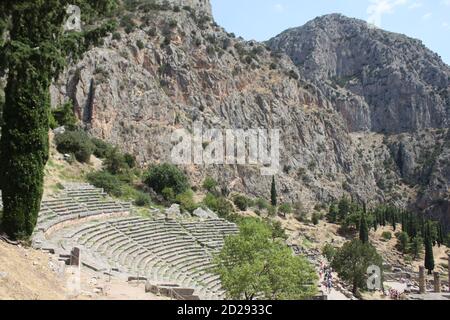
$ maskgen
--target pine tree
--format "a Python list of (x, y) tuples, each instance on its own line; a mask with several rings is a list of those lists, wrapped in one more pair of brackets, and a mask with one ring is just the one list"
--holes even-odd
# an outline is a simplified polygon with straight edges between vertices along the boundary
[(361, 242), (365, 244), (369, 242), (369, 235), (367, 223), (364, 211), (361, 215), (359, 230), (359, 238)]
[(429, 271), (427, 272), (431, 275), (435, 267), (435, 266), (432, 241), (431, 236), (430, 223), (427, 223), (426, 235), (425, 236), (425, 268)]
[(277, 195), (276, 186), (275, 177), (273, 176), (271, 188), (271, 203), (273, 207), (276, 207), (277, 205)]
[[(108, 23), (84, 32), (64, 32), (63, 25), (66, 15), (67, 5), (72, 1), (54, 0), (26, 0), (22, 1), (0, 1), (0, 68), (0, 76), (4, 75), (8, 69), (3, 114), (3, 124), (0, 142), (0, 178), (4, 208), (2, 226), (5, 232), (13, 239), (24, 239), (30, 237), (35, 227), (43, 193), (44, 168), (49, 156), (49, 142), (48, 138), (50, 103), (50, 84), (63, 69), (68, 57), (75, 59), (92, 44), (97, 44), (98, 40), (112, 29), (112, 24)], [(87, 0), (75, 2), (84, 8), (82, 12), (93, 14), (97, 12), (106, 13), (112, 4), (112, 0)]]

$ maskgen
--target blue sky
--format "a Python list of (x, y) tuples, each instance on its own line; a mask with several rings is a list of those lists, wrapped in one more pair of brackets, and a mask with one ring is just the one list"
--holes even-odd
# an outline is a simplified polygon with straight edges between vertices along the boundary
[(266, 40), (289, 28), (299, 26), (318, 16), (330, 13), (341, 13), (347, 16), (358, 18), (371, 22), (386, 30), (405, 34), (408, 36), (420, 39), (426, 46), (440, 55), (446, 63), (450, 65), (450, 0), (211, 0), (215, 20), (228, 31), (242, 37), (247, 40), (253, 39), (261, 41)]

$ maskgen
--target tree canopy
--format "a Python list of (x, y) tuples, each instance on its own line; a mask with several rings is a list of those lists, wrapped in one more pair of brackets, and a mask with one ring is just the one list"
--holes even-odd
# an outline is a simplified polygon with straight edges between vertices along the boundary
[(317, 288), (317, 276), (313, 267), (305, 258), (294, 256), (291, 250), (281, 241), (274, 240), (274, 232), (270, 226), (262, 221), (248, 218), (240, 221), (240, 235), (227, 237), (222, 251), (215, 257), (216, 271), (221, 277), (222, 284), (229, 298), (250, 300), (257, 299), (305, 299), (315, 295)]
[(382, 268), (382, 259), (373, 246), (367, 243), (364, 243), (359, 240), (354, 240), (346, 243), (334, 254), (333, 260), (331, 265), (337, 272), (340, 278), (353, 286), (353, 293), (356, 294), (358, 289), (362, 288), (366, 288), (367, 272), (368, 266), (375, 265)]

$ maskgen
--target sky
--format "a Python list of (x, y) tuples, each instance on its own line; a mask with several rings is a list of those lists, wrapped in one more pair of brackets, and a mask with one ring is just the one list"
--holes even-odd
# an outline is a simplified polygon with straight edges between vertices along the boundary
[(450, 66), (450, 0), (211, 0), (214, 15), (216, 22), (227, 30), (247, 40), (255, 40), (262, 41), (267, 40), (289, 28), (300, 26), (318, 16), (331, 13), (340, 13), (350, 17), (362, 19), (374, 24), (383, 29), (394, 32), (402, 33), (410, 37), (420, 39), (430, 49), (439, 54), (446, 63)]

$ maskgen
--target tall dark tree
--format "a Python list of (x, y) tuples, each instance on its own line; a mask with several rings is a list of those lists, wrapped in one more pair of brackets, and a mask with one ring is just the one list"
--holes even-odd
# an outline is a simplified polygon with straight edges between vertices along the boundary
[(407, 231), (405, 219), (405, 213), (403, 210), (401, 213), (401, 223), (402, 231), (407, 233)]
[(386, 225), (386, 217), (387, 213), (386, 208), (382, 208), (381, 213), (381, 224), (384, 228)]
[(271, 202), (272, 206), (276, 207), (277, 205), (277, 193), (276, 186), (275, 177), (273, 176), (271, 187)]
[(428, 275), (429, 273), (431, 275), (435, 267), (433, 248), (430, 224), (428, 221), (426, 228), (425, 235), (424, 243), (425, 241), (425, 267), (428, 271)]
[(444, 244), (444, 233), (442, 223), (439, 222), (438, 225), (438, 237), (437, 242), (439, 247)]
[(393, 207), (391, 207), (390, 216), (392, 226), (394, 231), (396, 231), (397, 227), (397, 213), (395, 208)]
[(365, 244), (369, 242), (369, 234), (368, 227), (365, 214), (364, 212), (360, 214), (362, 215), (361, 216), (359, 228), (359, 238), (361, 242)]
[(91, 28), (84, 32), (65, 32), (63, 27), (68, 4), (79, 5), (85, 14), (106, 13), (112, 8), (113, 0), (77, 0), (24, 0), (22, 1), (0, 1), (0, 39), (4, 39), (4, 33), (8, 32), (7, 40), (0, 44), (0, 76), (6, 74), (7, 80), (0, 147), (0, 179), (3, 201), (3, 229), (12, 239), (28, 238), (32, 233), (36, 223), (43, 191), (44, 168), (48, 159), (49, 144), (48, 139), (50, 103), (50, 85), (63, 68), (67, 60), (76, 58), (92, 44), (96, 44), (99, 38), (111, 30), (111, 23)]

